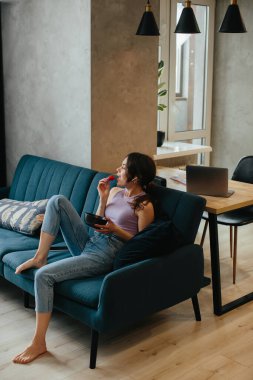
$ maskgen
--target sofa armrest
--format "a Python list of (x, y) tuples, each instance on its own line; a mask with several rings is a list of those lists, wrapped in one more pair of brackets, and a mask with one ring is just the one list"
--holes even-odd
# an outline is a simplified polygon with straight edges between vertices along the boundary
[(168, 255), (146, 260), (117, 270), (112, 272), (105, 277), (100, 293), (100, 296), (97, 319), (98, 317), (97, 325), (101, 331), (108, 331), (113, 329), (120, 328), (133, 323), (152, 313), (174, 305), (189, 298), (197, 294), (203, 284), (203, 274), (204, 268), (203, 251), (200, 245), (190, 244), (180, 248)]
[(8, 198), (10, 189), (10, 187), (1, 187), (0, 190), (0, 199), (7, 198)]

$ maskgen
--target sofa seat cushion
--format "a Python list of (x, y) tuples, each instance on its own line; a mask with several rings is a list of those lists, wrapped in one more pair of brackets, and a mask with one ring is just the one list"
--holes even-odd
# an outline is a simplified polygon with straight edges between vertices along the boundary
[(55, 289), (55, 293), (77, 302), (86, 306), (96, 309), (98, 308), (99, 299), (100, 291), (105, 275), (95, 277), (91, 278), (84, 278), (72, 280), (67, 280), (60, 283), (56, 284)]
[[(21, 251), (11, 252), (7, 254), (3, 257), (3, 263), (8, 266), (15, 271), (17, 267), (18, 266), (24, 262), (30, 259), (34, 256), (35, 252), (35, 250), (27, 250), (25, 251)], [(65, 251), (59, 250), (61, 251), (50, 251), (48, 257), (48, 264), (66, 258), (71, 257), (69, 251)], [(34, 268), (27, 270), (22, 273), (22, 276), (31, 280), (34, 280), (35, 270), (37, 269)]]
[[(30, 250), (36, 250), (38, 246), (39, 242), (39, 237), (26, 236), (26, 235), (13, 231), (0, 228), (0, 275), (3, 275), (3, 258), (7, 253), (12, 252)], [(63, 245), (61, 236), (57, 237), (54, 245)]]
[(0, 275), (3, 275), (3, 261), (2, 263), (3, 258), (7, 253), (15, 251), (21, 251), (27, 249), (37, 249), (39, 240), (38, 237), (33, 237), (24, 235), (13, 231), (0, 228)]
[[(95, 309), (97, 308), (99, 300), (100, 289), (105, 275), (92, 278), (83, 278), (71, 280), (67, 280), (62, 282), (55, 285), (55, 293)], [(34, 253), (34, 249), (29, 251), (12, 252), (5, 255), (3, 259), (4, 264), (10, 268), (15, 271), (16, 267), (25, 261), (33, 257)], [(48, 258), (48, 264), (66, 258), (71, 257), (70, 253), (67, 251), (50, 251)], [(20, 276), (27, 280), (34, 280), (35, 273), (37, 269), (30, 269), (23, 272)], [(14, 279), (15, 282), (15, 276)]]
[(36, 237), (27, 236), (23, 234), (9, 230), (4, 229), (0, 227), (0, 260), (7, 253), (14, 251), (21, 251), (26, 250), (35, 249), (38, 247), (39, 239), (40, 238)]

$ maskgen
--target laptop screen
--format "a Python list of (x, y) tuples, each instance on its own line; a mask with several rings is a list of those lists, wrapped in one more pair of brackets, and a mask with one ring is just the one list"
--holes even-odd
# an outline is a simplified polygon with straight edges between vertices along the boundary
[(187, 165), (186, 168), (186, 183), (187, 191), (197, 194), (226, 197), (231, 195), (228, 189), (228, 168), (213, 167), (193, 165)]

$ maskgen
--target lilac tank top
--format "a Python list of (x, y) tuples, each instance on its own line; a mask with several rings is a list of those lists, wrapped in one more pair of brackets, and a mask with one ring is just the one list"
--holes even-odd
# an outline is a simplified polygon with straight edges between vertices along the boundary
[(138, 219), (131, 205), (135, 198), (145, 194), (145, 192), (141, 192), (140, 194), (134, 196), (128, 197), (126, 194), (126, 189), (122, 189), (116, 193), (110, 202), (107, 206), (105, 212), (105, 217), (109, 218), (117, 225), (124, 230), (134, 235), (138, 232)]

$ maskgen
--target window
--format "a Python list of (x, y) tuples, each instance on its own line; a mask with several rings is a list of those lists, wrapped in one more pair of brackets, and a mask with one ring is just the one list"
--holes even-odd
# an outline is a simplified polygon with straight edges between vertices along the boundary
[(212, 86), (213, 62), (214, 11), (215, 4), (215, 0), (195, 0), (192, 5), (201, 33), (197, 34), (175, 34), (174, 31), (183, 8), (182, 1), (176, 0), (160, 0), (160, 27), (159, 60), (163, 60), (165, 64), (162, 81), (166, 83), (168, 89), (167, 102), (167, 108), (159, 114), (158, 121), (158, 129), (165, 131), (167, 140), (172, 141), (199, 141), (210, 146), (211, 122)]

